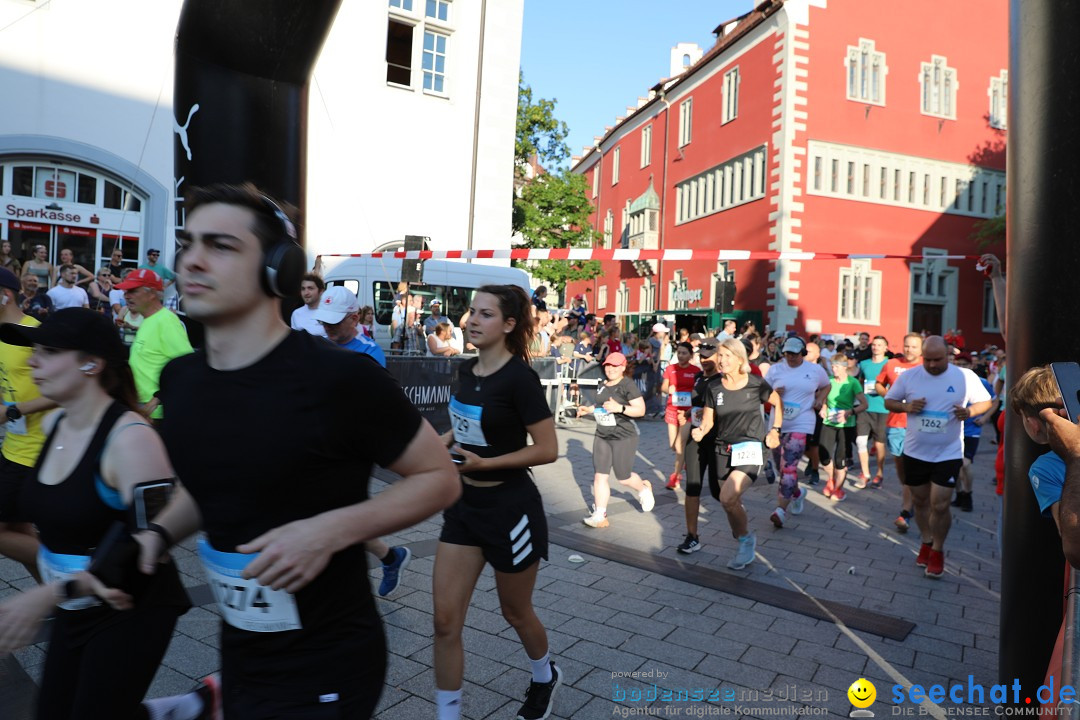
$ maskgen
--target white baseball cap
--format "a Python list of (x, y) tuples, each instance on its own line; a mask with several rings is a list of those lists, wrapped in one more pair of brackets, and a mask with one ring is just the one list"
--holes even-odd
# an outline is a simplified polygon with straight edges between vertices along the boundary
[(342, 286), (334, 286), (326, 290), (321, 298), (319, 306), (314, 313), (314, 318), (318, 321), (330, 324), (336, 324), (342, 321), (348, 314), (359, 312), (358, 298), (350, 291)]
[(669, 331), (666, 325), (660, 322), (656, 322), (652, 327), (652, 333), (668, 333)]

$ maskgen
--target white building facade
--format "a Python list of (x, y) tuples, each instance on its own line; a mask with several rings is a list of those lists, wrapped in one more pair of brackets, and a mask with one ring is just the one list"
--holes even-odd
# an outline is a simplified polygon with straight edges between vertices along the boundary
[[(472, 241), (473, 248), (509, 247), (514, 141), (523, 0), (344, 0), (317, 65), (311, 85), (308, 124), (306, 236), (309, 255), (368, 251), (411, 235), (430, 236), (433, 249), (458, 249)], [(114, 246), (121, 246), (128, 266), (144, 261), (147, 249), (160, 247), (167, 265), (173, 265), (176, 196), (184, 192), (183, 179), (174, 177), (173, 139), (200, 116), (176, 117), (172, 101), (175, 35), (183, 0), (51, 0), (0, 0), (0, 84), (5, 100), (0, 110), (0, 238), (12, 241), (14, 256), (23, 261), (37, 244), (45, 244), (54, 263), (61, 248), (70, 248), (85, 267), (105, 265)]]

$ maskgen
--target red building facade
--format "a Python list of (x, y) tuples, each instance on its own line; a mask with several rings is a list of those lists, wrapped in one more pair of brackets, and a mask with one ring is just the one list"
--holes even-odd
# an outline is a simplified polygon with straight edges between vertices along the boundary
[(895, 347), (908, 329), (938, 332), (961, 327), (970, 346), (1000, 342), (989, 284), (972, 263), (934, 256), (978, 254), (971, 236), (976, 222), (1004, 213), (1008, 11), (1006, 0), (914, 1), (900, 4), (877, 0), (767, 0), (747, 15), (716, 28), (717, 43), (679, 76), (657, 85), (635, 111), (617, 123), (572, 168), (589, 178), (596, 210), (593, 220), (605, 247), (669, 248), (920, 255), (922, 260), (873, 259), (839, 260), (607, 262), (597, 280), (570, 284), (568, 293), (588, 293), (590, 309), (598, 313), (674, 313), (714, 308), (723, 292), (722, 280), (734, 280), (736, 310), (761, 310), (769, 328), (851, 335), (863, 330), (887, 336)]

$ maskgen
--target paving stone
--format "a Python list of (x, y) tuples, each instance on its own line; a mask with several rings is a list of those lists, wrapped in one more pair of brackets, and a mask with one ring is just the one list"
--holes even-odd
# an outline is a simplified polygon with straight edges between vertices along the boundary
[(679, 668), (690, 669), (696, 666), (704, 657), (706, 653), (704, 652), (665, 641), (658, 641), (644, 637), (632, 637), (620, 645), (619, 649), (640, 655), (650, 660), (672, 665)]
[(792, 677), (808, 680), (812, 678), (819, 664), (813, 660), (791, 654), (781, 653), (760, 647), (750, 647), (739, 659), (740, 663), (785, 674)]
[(753, 688), (768, 688), (777, 675), (776, 671), (747, 664), (713, 655), (708, 655), (693, 669), (697, 672), (714, 678), (722, 684), (735, 684)]

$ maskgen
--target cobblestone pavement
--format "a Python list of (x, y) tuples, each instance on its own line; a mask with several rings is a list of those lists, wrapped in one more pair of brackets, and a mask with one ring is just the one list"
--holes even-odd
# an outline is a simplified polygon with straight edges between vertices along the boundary
[[(919, 533), (899, 534), (892, 525), (899, 509), (899, 488), (889, 460), (883, 489), (849, 490), (847, 501), (835, 504), (811, 488), (804, 513), (777, 530), (768, 522), (776, 489), (760, 478), (744, 498), (751, 526), (758, 536), (758, 557), (742, 572), (725, 568), (735, 546), (721, 508), (711, 497), (703, 497), (700, 534), (703, 550), (687, 557), (675, 552), (684, 535), (683, 493), (663, 489), (673, 460), (662, 421), (643, 421), (636, 470), (653, 483), (658, 501), (653, 513), (642, 513), (635, 499), (619, 488), (613, 489), (608, 529), (595, 530), (580, 523), (591, 500), (593, 423), (559, 428), (560, 460), (535, 472), (549, 515), (553, 540), (549, 561), (541, 566), (534, 599), (565, 681), (556, 696), (553, 717), (583, 719), (631, 715), (761, 717), (799, 714), (849, 716), (848, 687), (861, 676), (876, 685), (878, 701), (870, 709), (889, 716), (893, 684), (981, 683), (988, 688), (996, 681), (1000, 587), (996, 532), (998, 507), (992, 484), (994, 447), (989, 429), (975, 461), (974, 512), (954, 511), (943, 579), (929, 580), (915, 564)], [(431, 573), (441, 519), (435, 518), (388, 540), (412, 547), (415, 557), (392, 598), (378, 601), (392, 654), (378, 715), (382, 720), (433, 719)], [(464, 712), (468, 718), (514, 718), (529, 680), (525, 653), (501, 614), (490, 569), (481, 576), (466, 622)], [(194, 680), (218, 669), (218, 619), (190, 541), (174, 553), (197, 606), (184, 616), (149, 694), (159, 696), (187, 691)], [(0, 719), (25, 718), (45, 653), (41, 643), (0, 662)], [(32, 583), (20, 565), (0, 559), (0, 598)], [(884, 617), (893, 638), (866, 630)]]

